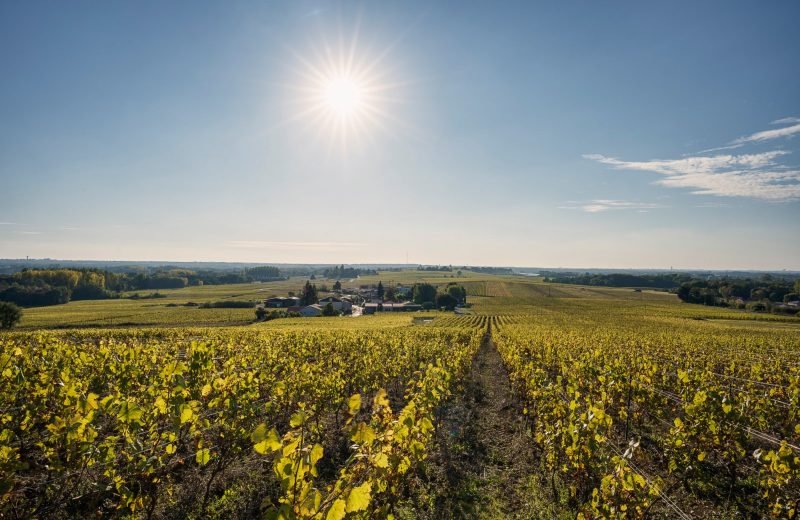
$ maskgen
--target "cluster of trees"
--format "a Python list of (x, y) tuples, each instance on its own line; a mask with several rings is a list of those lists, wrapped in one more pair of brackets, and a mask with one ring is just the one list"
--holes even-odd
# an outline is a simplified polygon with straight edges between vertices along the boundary
[(361, 275), (376, 275), (377, 271), (369, 269), (365, 269), (349, 267), (345, 267), (342, 263), (342, 265), (323, 270), (323, 277), (331, 279), (356, 278)]
[(13, 303), (24, 307), (62, 304), (74, 299), (90, 299), (105, 298), (109, 296), (109, 292), (106, 287), (108, 281), (106, 275), (103, 271), (91, 269), (74, 270), (70, 269), (44, 269), (40, 270), (26, 270), (10, 275), (0, 275), (0, 300)]
[(617, 273), (604, 274), (596, 273), (551, 273), (543, 271), (544, 282), (575, 284), (593, 286), (618, 287), (641, 287), (665, 289), (676, 289), (684, 282), (690, 280), (691, 276), (684, 274), (639, 274)]
[(437, 265), (435, 266), (419, 266), (417, 270), (421, 271), (436, 272), (453, 272), (453, 266), (441, 266)]
[(681, 300), (685, 302), (714, 306), (745, 308), (760, 311), (774, 311), (781, 312), (786, 310), (781, 304), (800, 301), (800, 279), (793, 282), (786, 279), (766, 275), (756, 279), (745, 278), (741, 279), (733, 279), (725, 278), (708, 280), (700, 279), (692, 279), (681, 284), (676, 293)]
[(258, 266), (260, 267), (249, 268), (245, 269), (244, 276), (252, 281), (270, 281), (280, 279), (282, 278), (280, 269), (273, 266)]
[(458, 305), (466, 303), (466, 289), (453, 282), (451, 282), (440, 291), (434, 285), (427, 283), (421, 283), (415, 284), (412, 288), (412, 298), (414, 302), (421, 305), (425, 308), (443, 308), (448, 310), (452, 310)]
[(23, 307), (54, 305), (66, 303), (72, 300), (87, 300), (115, 298), (125, 291), (170, 289), (181, 288), (192, 285), (244, 283), (256, 280), (274, 279), (280, 277), (280, 270), (274, 267), (264, 266), (234, 272), (214, 271), (194, 271), (186, 269), (168, 269), (151, 272), (130, 272), (118, 273), (95, 268), (45, 269), (26, 269), (10, 275), (0, 275), (0, 301), (12, 302)]
[(319, 292), (315, 284), (311, 284), (308, 280), (300, 292), (300, 303), (305, 306), (312, 305), (318, 303), (319, 299)]

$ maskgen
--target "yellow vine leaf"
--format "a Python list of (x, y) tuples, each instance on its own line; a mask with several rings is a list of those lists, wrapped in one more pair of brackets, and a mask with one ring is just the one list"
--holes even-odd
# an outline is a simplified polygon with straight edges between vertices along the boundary
[(368, 481), (360, 486), (353, 488), (348, 495), (346, 502), (346, 512), (353, 512), (365, 510), (370, 505), (371, 491), (371, 484)]
[(332, 505), (328, 511), (326, 516), (326, 520), (340, 520), (344, 518), (346, 514), (346, 505), (345, 501), (341, 499), (337, 499)]

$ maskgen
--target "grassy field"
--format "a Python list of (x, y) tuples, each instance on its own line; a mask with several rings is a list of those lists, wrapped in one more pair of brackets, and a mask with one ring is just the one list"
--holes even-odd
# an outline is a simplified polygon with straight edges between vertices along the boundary
[[(533, 315), (552, 312), (564, 312), (578, 317), (602, 309), (610, 317), (623, 316), (656, 321), (665, 318), (675, 318), (687, 321), (710, 320), (705, 326), (723, 328), (762, 327), (796, 328), (800, 319), (681, 303), (676, 296), (667, 292), (616, 288), (592, 287), (545, 283), (536, 278), (527, 276), (493, 275), (465, 272), (459, 278), (455, 274), (425, 271), (391, 271), (342, 282), (345, 289), (381, 282), (394, 285), (424, 282), (440, 285), (455, 282), (467, 287), (471, 312), (486, 315)], [(158, 291), (163, 298), (129, 299), (130, 293), (119, 299), (76, 301), (63, 305), (25, 309), (19, 328), (24, 330), (60, 328), (155, 326), (239, 326), (254, 322), (254, 309), (199, 308), (185, 304), (224, 301), (258, 301), (275, 295), (285, 295), (290, 291), (299, 292), (307, 278), (293, 279), (262, 283), (199, 286)], [(319, 322), (336, 328), (393, 325), (412, 321), (409, 315), (376, 317), (342, 318), (349, 321), (324, 320)], [(274, 320), (258, 326), (301, 328), (317, 322), (309, 319)], [(332, 286), (333, 280), (317, 279), (314, 284)], [(150, 292), (138, 291), (143, 296)]]

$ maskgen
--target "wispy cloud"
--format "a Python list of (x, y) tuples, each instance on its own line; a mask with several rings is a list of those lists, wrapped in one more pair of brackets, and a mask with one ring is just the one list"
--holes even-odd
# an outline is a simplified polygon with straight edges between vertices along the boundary
[(779, 119), (771, 122), (771, 124), (783, 124), (800, 123), (800, 117), (787, 117), (785, 118)]
[(772, 122), (772, 124), (789, 124), (791, 125), (780, 128), (761, 131), (750, 135), (738, 138), (731, 143), (733, 145), (748, 143), (757, 143), (783, 137), (790, 137), (800, 133), (800, 119), (796, 118), (784, 118)]
[(0, 222), (0, 225), (10, 225), (8, 226), (15, 225), (19, 225), (18, 223), (10, 222)]
[(589, 159), (621, 169), (628, 169), (658, 172), (667, 175), (673, 175), (699, 173), (712, 173), (728, 169), (754, 169), (774, 165), (774, 160), (779, 157), (791, 153), (787, 151), (773, 151), (755, 154), (733, 155), (729, 154), (712, 156), (696, 156), (670, 160), (624, 161), (599, 154), (587, 154), (582, 157)]
[(36, 231), (15, 231), (15, 233), (22, 235), (42, 235), (43, 233), (44, 232)]
[(800, 170), (788, 169), (775, 163), (775, 159), (787, 155), (788, 151), (772, 151), (757, 154), (702, 156), (688, 157), (671, 160), (625, 161), (597, 154), (585, 155), (586, 158), (621, 169), (649, 171), (661, 174), (666, 177), (655, 183), (668, 187), (693, 189), (692, 193), (697, 194), (736, 197), (750, 197), (774, 201), (790, 200), (800, 198)]
[(229, 241), (225, 243), (230, 247), (256, 249), (291, 250), (324, 251), (334, 251), (357, 248), (366, 245), (362, 243), (350, 242), (311, 242), (277, 241), (241, 240)]
[(559, 207), (559, 209), (564, 209), (579, 210), (590, 213), (596, 213), (621, 210), (634, 210), (640, 212), (645, 212), (652, 209), (658, 209), (668, 207), (662, 204), (637, 202), (631, 201), (614, 200), (604, 199), (597, 199), (589, 201), (570, 201)]
[[(732, 150), (740, 148), (748, 144), (755, 144), (783, 137), (792, 137), (796, 134), (800, 133), (800, 118), (796, 117), (786, 117), (771, 122), (770, 125), (791, 125), (781, 128), (762, 131), (746, 136), (740, 137), (729, 142), (727, 145), (705, 149), (697, 152), (694, 154), (702, 154), (727, 150)], [(685, 154), (684, 156), (693, 155), (691, 154)]]
[(677, 159), (657, 159), (641, 161), (628, 161), (601, 154), (586, 154), (585, 158), (620, 169), (654, 172), (665, 176), (654, 183), (669, 187), (691, 189), (693, 194), (733, 197), (748, 197), (771, 201), (784, 201), (800, 199), (800, 168), (779, 163), (792, 152), (785, 150), (775, 150), (757, 153), (711, 153), (741, 148), (783, 137), (791, 137), (800, 133), (800, 117), (787, 117), (771, 122), (782, 127), (758, 132), (731, 141), (728, 145), (710, 149)]

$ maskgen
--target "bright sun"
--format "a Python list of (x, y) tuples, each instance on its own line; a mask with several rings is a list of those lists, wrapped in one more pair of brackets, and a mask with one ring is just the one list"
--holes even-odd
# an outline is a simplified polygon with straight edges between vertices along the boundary
[(334, 115), (339, 118), (349, 118), (354, 116), (363, 108), (364, 96), (364, 90), (362, 86), (359, 82), (350, 77), (344, 76), (332, 78), (324, 85), (323, 93), (323, 98), (327, 109)]
[(294, 89), (299, 95), (296, 99), (298, 109), (294, 118), (303, 119), (312, 131), (328, 141), (330, 148), (345, 151), (354, 147), (360, 147), (373, 140), (378, 133), (389, 130), (387, 123), (395, 120), (391, 113), (391, 106), (398, 101), (397, 82), (390, 82), (381, 63), (388, 50), (370, 59), (371, 53), (359, 52), (355, 38), (349, 45), (342, 45), (339, 49), (326, 47), (309, 58), (296, 54), (299, 66), (296, 70), (298, 80)]

